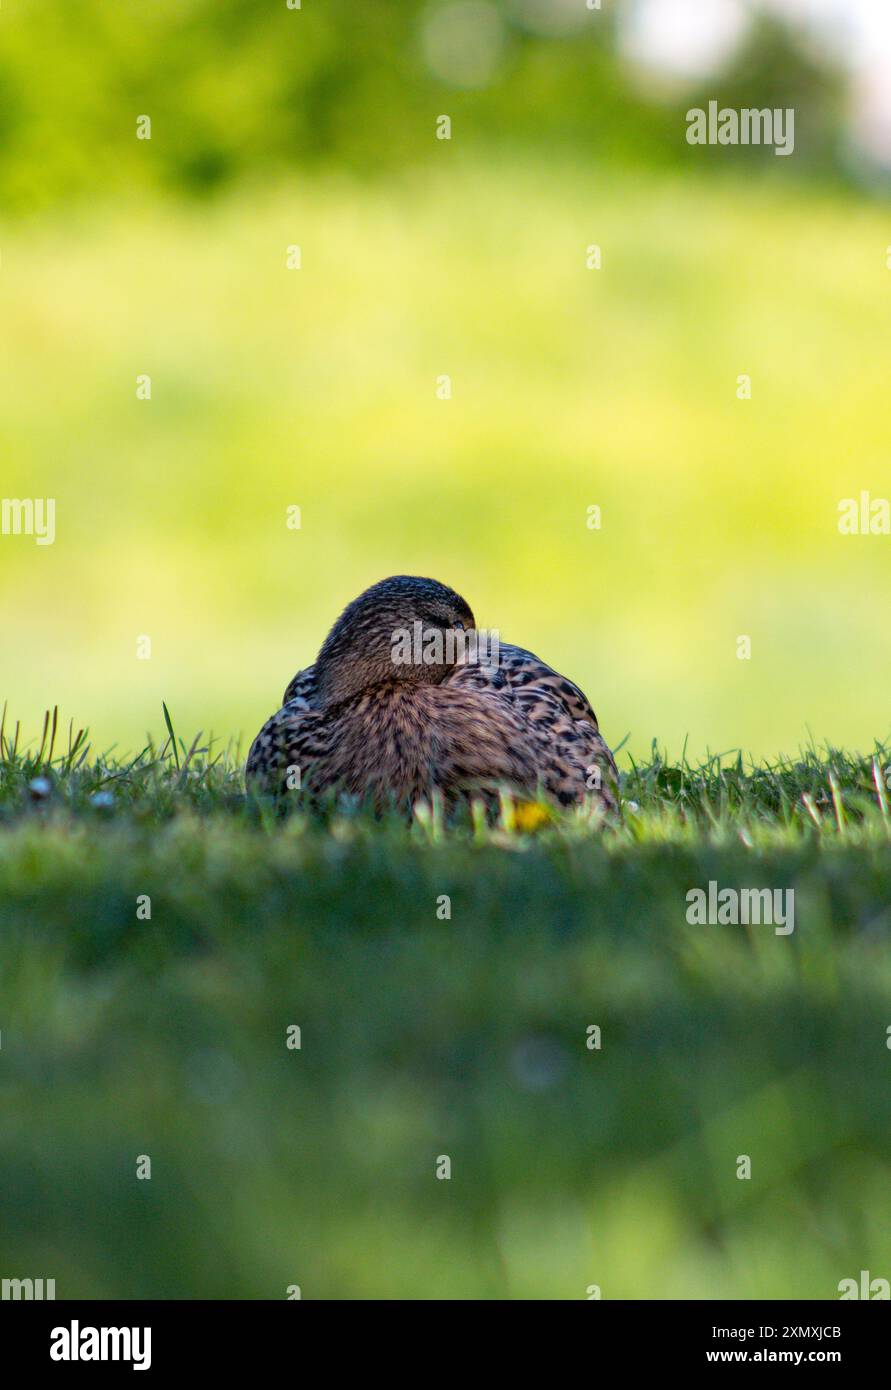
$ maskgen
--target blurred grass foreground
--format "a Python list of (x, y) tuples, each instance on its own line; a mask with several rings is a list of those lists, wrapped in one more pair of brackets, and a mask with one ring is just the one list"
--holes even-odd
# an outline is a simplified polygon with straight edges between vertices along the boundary
[[(855, 760), (833, 751), (767, 767), (671, 764), (656, 756), (625, 777), (626, 821), (605, 830), (566, 814), (533, 836), (507, 828), (377, 820), (343, 809), (324, 822), (244, 799), (239, 771), (200, 748), (153, 748), (127, 765), (98, 761), (61, 739), (52, 762), (6, 748), (0, 790), (0, 1017), (3, 1021), (0, 1085), (0, 1270), (56, 1278), (57, 1298), (284, 1298), (297, 1285), (303, 1298), (570, 1298), (708, 1298), (837, 1299), (842, 1279), (889, 1274), (888, 1053), (891, 750)], [(794, 892), (795, 929), (690, 923), (688, 892), (710, 882)]]

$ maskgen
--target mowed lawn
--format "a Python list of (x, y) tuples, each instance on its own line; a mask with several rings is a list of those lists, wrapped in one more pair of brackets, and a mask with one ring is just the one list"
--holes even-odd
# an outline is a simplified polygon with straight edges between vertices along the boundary
[[(841, 747), (864, 747), (887, 734), (891, 649), (879, 636), (891, 599), (890, 537), (838, 533), (839, 501), (888, 495), (889, 227), (886, 207), (850, 193), (818, 194), (793, 180), (718, 179), (699, 159), (679, 177), (627, 174), (557, 157), (547, 166), (478, 150), (473, 161), (458, 140), (432, 148), (428, 164), (379, 182), (305, 173), (288, 186), (252, 188), (217, 202), (182, 204), (160, 194), (50, 212), (5, 229), (0, 293), (5, 333), (0, 421), (6, 496), (56, 498), (56, 540), (48, 547), (23, 536), (0, 537), (5, 698), (22, 719), (55, 702), (90, 726), (99, 745), (135, 751), (164, 698), (186, 727), (250, 739), (350, 598), (389, 573), (431, 574), (463, 592), (480, 623), (533, 650), (587, 689), (609, 740), (645, 757), (655, 735), (677, 756), (742, 747), (760, 759), (795, 750), (811, 728)], [(751, 400), (737, 399), (738, 377), (751, 377)], [(137, 398), (137, 378), (151, 377), (151, 400)], [(288, 507), (301, 508), (301, 530), (287, 528)], [(588, 247), (600, 246), (601, 269), (588, 269)], [(287, 269), (291, 246), (300, 246), (300, 269)], [(587, 528), (591, 507), (601, 508), (600, 530)], [(738, 658), (740, 635), (750, 638), (751, 658)], [(452, 398), (436, 395), (447, 375)]]
[[(884, 749), (875, 760), (813, 754), (773, 768), (668, 765), (657, 757), (627, 774), (625, 824), (602, 830), (582, 816), (562, 817), (527, 834), (513, 828), (508, 806), (500, 824), (442, 826), (434, 815), (406, 823), (344, 808), (315, 819), (245, 799), (238, 770), (181, 744), (125, 764), (67, 756), (5, 758), (0, 793), (0, 1268), (5, 1276), (56, 1278), (57, 1297), (283, 1298), (298, 1284), (304, 1298), (586, 1298), (595, 1284), (604, 1298), (837, 1298), (839, 1280), (890, 1273), (891, 866)], [(722, 886), (794, 890), (795, 929), (688, 924), (687, 893), (714, 880)], [(737, 1177), (741, 1155), (750, 1158), (751, 1178)]]

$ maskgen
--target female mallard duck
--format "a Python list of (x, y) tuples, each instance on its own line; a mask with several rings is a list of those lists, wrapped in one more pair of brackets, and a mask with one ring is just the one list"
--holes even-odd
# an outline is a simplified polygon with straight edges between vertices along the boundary
[(438, 789), (448, 803), (503, 788), (521, 796), (545, 795), (566, 806), (592, 799), (606, 811), (617, 805), (617, 771), (590, 704), (580, 689), (521, 647), (488, 643), (477, 633), (471, 608), (455, 591), (431, 579), (396, 575), (373, 586), (348, 605), (327, 636), (315, 664), (297, 673), (286, 689), (282, 708), (266, 722), (253, 742), (245, 774), (265, 790), (276, 794), (298, 786), (312, 794), (336, 788), (382, 803), (389, 800), (411, 804)]

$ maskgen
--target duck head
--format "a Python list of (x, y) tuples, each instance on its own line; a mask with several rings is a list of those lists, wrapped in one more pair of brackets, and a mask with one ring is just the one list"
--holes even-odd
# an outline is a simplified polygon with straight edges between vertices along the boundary
[(454, 590), (432, 579), (410, 576), (394, 576), (373, 585), (347, 606), (324, 641), (315, 666), (318, 694), (323, 705), (343, 701), (374, 685), (394, 680), (407, 684), (435, 684), (441, 682), (456, 663), (463, 650), (464, 634), (474, 628), (474, 617), (467, 603)]

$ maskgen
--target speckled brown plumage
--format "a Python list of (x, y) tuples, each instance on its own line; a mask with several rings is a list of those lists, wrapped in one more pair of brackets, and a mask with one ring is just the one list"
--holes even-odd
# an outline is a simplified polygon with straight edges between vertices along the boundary
[(398, 575), (372, 587), (347, 607), (327, 637), (315, 664), (298, 672), (286, 688), (282, 708), (262, 727), (250, 750), (245, 773), (262, 788), (275, 794), (287, 790), (289, 769), (299, 768), (300, 789), (311, 796), (334, 788), (382, 802), (412, 803), (438, 789), (447, 802), (504, 788), (518, 795), (544, 796), (567, 806), (590, 799), (608, 812), (617, 805), (617, 768), (587, 698), (578, 687), (523, 648), (501, 644), (497, 662), (485, 655), (394, 665), (393, 632), (421, 623), (425, 632), (453, 633), (474, 628), (472, 611), (456, 592), (432, 580)]

